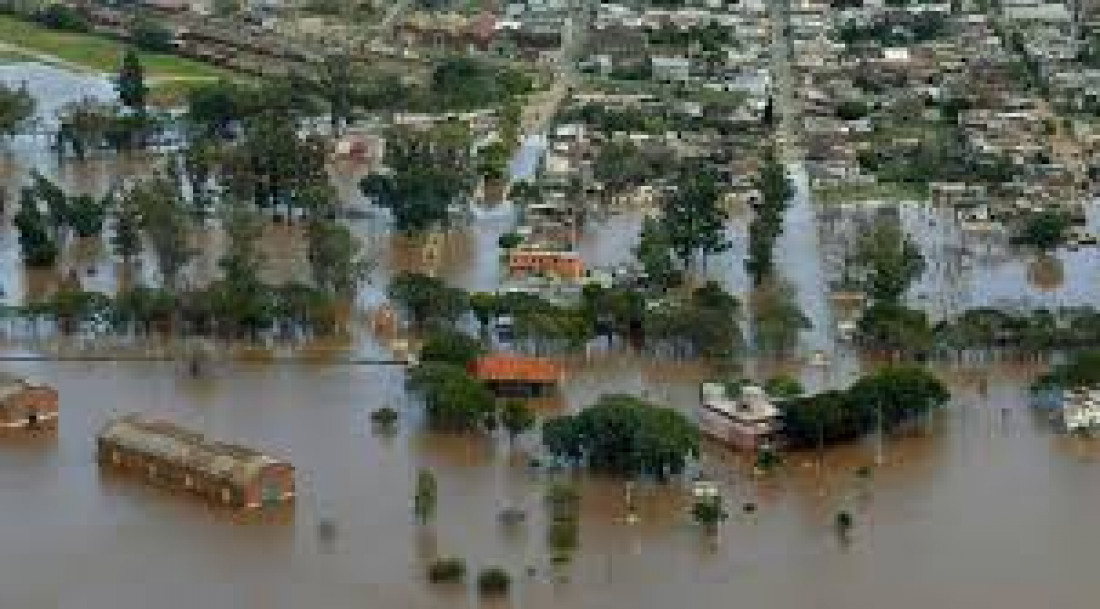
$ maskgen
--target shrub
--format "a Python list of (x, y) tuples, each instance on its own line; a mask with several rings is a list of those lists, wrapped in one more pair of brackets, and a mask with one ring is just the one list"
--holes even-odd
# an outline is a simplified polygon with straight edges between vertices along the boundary
[(499, 596), (507, 594), (510, 588), (511, 583), (511, 579), (508, 573), (504, 570), (498, 567), (491, 567), (481, 571), (478, 577), (477, 584), (479, 592), (483, 595)]
[(466, 572), (466, 566), (464, 561), (459, 558), (441, 558), (434, 561), (429, 565), (427, 575), (430, 582), (435, 584), (442, 583), (459, 583), (465, 578)]
[(398, 412), (394, 409), (392, 407), (384, 406), (373, 411), (370, 416), (372, 423), (385, 425), (389, 425), (394, 423), (398, 420), (399, 416)]

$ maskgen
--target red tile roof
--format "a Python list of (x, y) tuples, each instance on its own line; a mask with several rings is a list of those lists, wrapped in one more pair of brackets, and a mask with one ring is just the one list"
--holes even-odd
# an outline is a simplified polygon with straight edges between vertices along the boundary
[(479, 380), (486, 382), (519, 382), (542, 383), (557, 383), (561, 376), (561, 369), (557, 364), (549, 360), (537, 357), (508, 354), (494, 354), (480, 357), (470, 364), (469, 369), (470, 374)]

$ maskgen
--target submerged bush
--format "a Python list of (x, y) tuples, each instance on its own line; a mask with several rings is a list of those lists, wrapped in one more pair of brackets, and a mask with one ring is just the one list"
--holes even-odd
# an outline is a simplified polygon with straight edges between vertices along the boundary
[(498, 596), (507, 594), (510, 588), (511, 582), (511, 578), (506, 571), (498, 567), (491, 567), (483, 570), (479, 573), (477, 584), (479, 592), (483, 595), (487, 595)]
[(442, 558), (436, 560), (429, 565), (427, 574), (428, 580), (432, 583), (456, 583), (460, 582), (465, 578), (466, 572), (466, 566), (464, 561), (459, 558)]

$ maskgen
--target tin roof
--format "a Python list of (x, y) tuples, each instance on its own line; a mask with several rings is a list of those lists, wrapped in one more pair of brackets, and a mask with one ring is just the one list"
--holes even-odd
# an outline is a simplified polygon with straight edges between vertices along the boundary
[(186, 429), (168, 421), (148, 419), (136, 414), (132, 414), (110, 421), (100, 432), (99, 439), (117, 444), (128, 449), (159, 457), (219, 478), (229, 480), (236, 484), (245, 484), (269, 465), (290, 465), (255, 450), (239, 445), (209, 441), (203, 434)]

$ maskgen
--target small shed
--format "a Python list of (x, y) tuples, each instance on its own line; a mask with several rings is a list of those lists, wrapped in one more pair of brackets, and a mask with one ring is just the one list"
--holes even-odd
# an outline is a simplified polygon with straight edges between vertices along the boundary
[(110, 421), (100, 432), (97, 443), (97, 459), (101, 467), (113, 469), (143, 479), (151, 484), (197, 495), (213, 503), (235, 508), (256, 509), (290, 503), (295, 497), (294, 469), (290, 464), (243, 446), (212, 441), (201, 434), (162, 420), (147, 419), (135, 413)]
[(56, 427), (58, 418), (58, 393), (54, 388), (28, 381), (24, 379), (0, 373), (0, 428), (9, 429), (31, 429)]
[(522, 396), (533, 396), (544, 395), (552, 390), (561, 381), (562, 371), (558, 364), (545, 358), (512, 354), (492, 354), (477, 358), (469, 366), (469, 373), (484, 384), (497, 395)]

